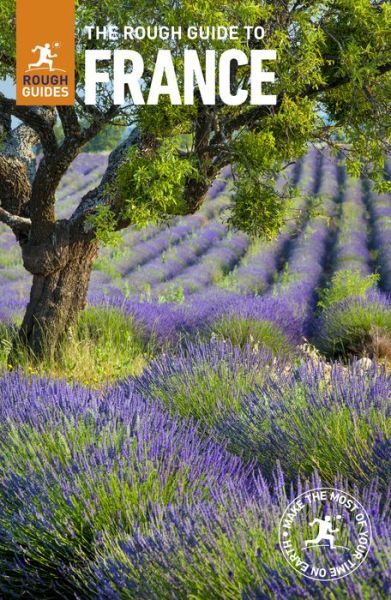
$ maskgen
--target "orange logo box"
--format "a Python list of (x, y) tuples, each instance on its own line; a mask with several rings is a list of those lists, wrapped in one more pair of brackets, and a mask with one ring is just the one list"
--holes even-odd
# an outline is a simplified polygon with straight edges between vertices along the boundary
[(17, 69), (16, 101), (18, 105), (73, 105), (75, 96), (75, 78), (74, 74), (75, 56), (75, 11), (74, 0), (17, 0), (17, 51), (16, 55)]

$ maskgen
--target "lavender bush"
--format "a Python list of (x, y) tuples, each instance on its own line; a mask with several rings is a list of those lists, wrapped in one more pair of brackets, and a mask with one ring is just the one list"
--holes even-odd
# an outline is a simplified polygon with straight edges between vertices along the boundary
[(354, 296), (333, 304), (322, 313), (317, 325), (316, 342), (321, 351), (327, 356), (349, 358), (356, 356), (364, 356), (376, 359), (391, 359), (391, 296), (377, 292), (368, 292), (365, 297)]
[(278, 459), (291, 480), (298, 473), (308, 475), (316, 467), (325, 481), (332, 484), (337, 470), (352, 482), (366, 485), (376, 473), (383, 487), (387, 487), (386, 465), (391, 466), (390, 457), (379, 460), (375, 457), (385, 453), (391, 415), (389, 401), (391, 394), (391, 377), (383, 369), (374, 367), (364, 372), (358, 363), (353, 363), (349, 368), (303, 359), (295, 366), (285, 359), (273, 359), (266, 351), (258, 352), (248, 346), (241, 351), (231, 344), (215, 342), (207, 345), (187, 344), (175, 357), (168, 355), (156, 359), (136, 382), (136, 388), (147, 397), (163, 402), (174, 413), (195, 417), (219, 434), (220, 439), (228, 441), (232, 451), (258, 461), (264, 474), (272, 475)]
[[(242, 493), (237, 502), (220, 508), (206, 504), (195, 506), (183, 513), (173, 511), (168, 514), (164, 525), (136, 538), (122, 535), (114, 545), (111, 540), (104, 538), (99, 562), (90, 567), (90, 585), (98, 598), (110, 598), (114, 600), (125, 598), (187, 598), (191, 596), (216, 600), (258, 599), (340, 598), (385, 598), (391, 589), (387, 571), (387, 554), (389, 550), (389, 522), (383, 509), (379, 507), (379, 496), (374, 485), (362, 494), (365, 505), (376, 507), (370, 513), (375, 524), (374, 532), (377, 542), (363, 566), (351, 577), (333, 582), (317, 582), (297, 576), (280, 558), (277, 531), (281, 507), (287, 503), (281, 474), (271, 490), (258, 479), (252, 497)], [(299, 486), (300, 491), (323, 485), (318, 477), (314, 476), (311, 481)], [(147, 574), (140, 579), (139, 571)]]
[(317, 476), (292, 488), (290, 493), (280, 471), (269, 485), (253, 466), (228, 453), (222, 445), (211, 440), (190, 421), (168, 416), (160, 404), (141, 397), (129, 387), (121, 386), (99, 393), (53, 381), (27, 380), (18, 373), (0, 379), (1, 460), (0, 465), (0, 591), (5, 597), (130, 598), (184, 598), (196, 593), (203, 598), (278, 597), (324, 597), (324, 593), (346, 598), (353, 589), (361, 597), (386, 598), (390, 588), (385, 567), (389, 541), (389, 522), (386, 516), (386, 496), (380, 494), (374, 483), (365, 490), (353, 489), (354, 493), (370, 510), (377, 541), (366, 564), (348, 580), (320, 585), (301, 579), (287, 566), (278, 547), (278, 522), (290, 496), (322, 483)]
[(283, 187), (286, 180), (297, 184), (299, 193), (292, 207), (288, 212), (286, 221), (277, 238), (271, 241), (257, 240), (252, 243), (244, 259), (239, 266), (226, 277), (220, 284), (226, 288), (242, 294), (253, 293), (257, 295), (265, 292), (280, 268), (281, 262), (289, 248), (292, 238), (298, 234), (302, 225), (303, 215), (306, 211), (307, 196), (314, 192), (315, 182), (315, 168), (318, 155), (314, 150), (308, 153), (304, 160), (297, 165), (295, 171), (291, 170), (279, 179), (277, 186)]
[(115, 536), (118, 529), (136, 534), (159, 514), (164, 519), (164, 511), (198, 502), (220, 502), (236, 487), (245, 489), (250, 487), (251, 469), (237, 458), (226, 453), (222, 447), (199, 437), (195, 426), (168, 416), (159, 406), (117, 387), (104, 394), (94, 394), (82, 388), (70, 388), (59, 382), (29, 381), (16, 374), (2, 379), (0, 383), (1, 444), (0, 489), (1, 502), (0, 519), (0, 588), (4, 593), (15, 589), (34, 596), (34, 589), (43, 592), (55, 583), (67, 590), (70, 567), (92, 556), (103, 532)]
[(380, 266), (382, 277), (382, 287), (384, 291), (391, 292), (391, 205), (390, 196), (385, 194), (380, 195), (372, 194), (370, 198), (374, 219), (374, 227), (376, 248), (379, 256), (378, 261)]
[(308, 334), (311, 330), (312, 321), (317, 299), (317, 288), (322, 282), (323, 272), (328, 250), (328, 243), (331, 232), (332, 221), (336, 212), (336, 201), (339, 196), (339, 189), (336, 164), (326, 157), (323, 162), (318, 193), (321, 200), (321, 206), (318, 213), (307, 224), (304, 230), (298, 238), (288, 259), (285, 270), (270, 292), (273, 296), (281, 296), (294, 307), (296, 315), (302, 320), (304, 333)]
[(348, 179), (346, 183), (346, 188), (343, 201), (341, 217), (339, 221), (338, 236), (335, 252), (334, 262), (335, 270), (348, 271), (355, 272), (362, 276), (366, 276), (370, 274), (371, 258), (369, 249), (368, 228), (368, 218), (365, 205), (363, 199), (363, 183), (359, 180)]

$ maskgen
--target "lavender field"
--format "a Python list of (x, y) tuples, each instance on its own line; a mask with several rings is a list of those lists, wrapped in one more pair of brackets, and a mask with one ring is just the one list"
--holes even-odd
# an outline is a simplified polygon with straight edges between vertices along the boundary
[[(26, 307), (31, 282), (11, 233), (0, 225), (0, 597), (53, 598), (243, 600), (318, 598), (387, 599), (391, 593), (390, 562), (391, 382), (391, 197), (377, 192), (367, 181), (350, 178), (343, 163), (321, 149), (313, 149), (283, 175), (297, 187), (297, 194), (276, 239), (253, 239), (227, 226), (234, 184), (228, 167), (215, 182), (202, 209), (194, 215), (140, 230), (126, 230), (119, 245), (103, 248), (93, 268), (88, 305), (72, 347), (60, 364), (40, 367), (22, 364), (18, 372), (6, 364), (14, 329)], [(317, 581), (299, 575), (285, 560), (279, 547), (278, 526), (285, 507), (298, 493), (322, 486), (348, 490), (366, 507), (371, 519), (373, 542), (366, 561), (350, 576), (333, 581)], [(98, 184), (107, 163), (107, 155), (81, 154), (64, 178), (58, 197), (58, 217), (70, 215), (82, 192)], [(353, 530), (348, 513), (341, 536)]]

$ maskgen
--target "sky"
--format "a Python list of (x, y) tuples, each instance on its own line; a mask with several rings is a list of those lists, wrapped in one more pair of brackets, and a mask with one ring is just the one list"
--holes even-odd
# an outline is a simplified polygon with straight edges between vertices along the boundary
[(0, 92), (2, 92), (5, 96), (10, 97), (15, 97), (15, 86), (12, 80), (13, 79), (8, 78), (5, 80), (0, 80)]
[[(15, 98), (15, 85), (12, 79), (8, 77), (5, 81), (0, 79), (0, 92), (2, 92), (6, 97), (11, 98)], [(12, 127), (15, 127), (18, 123), (18, 121), (14, 118), (12, 118)]]

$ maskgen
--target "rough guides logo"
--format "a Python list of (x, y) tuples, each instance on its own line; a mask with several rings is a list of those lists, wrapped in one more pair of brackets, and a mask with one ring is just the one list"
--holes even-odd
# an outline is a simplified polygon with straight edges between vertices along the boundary
[(74, 104), (75, 86), (74, 80), (75, 46), (74, 36), (75, 18), (74, 0), (28, 0), (17, 0), (17, 105), (70, 105)]

